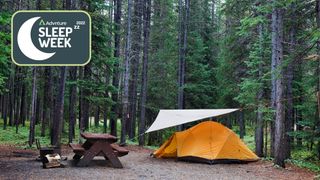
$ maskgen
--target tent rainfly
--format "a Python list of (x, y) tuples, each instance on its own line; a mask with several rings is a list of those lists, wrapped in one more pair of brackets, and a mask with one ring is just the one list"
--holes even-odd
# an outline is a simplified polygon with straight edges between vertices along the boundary
[(241, 140), (234, 132), (221, 124), (217, 122), (209, 121), (205, 121), (194, 126), (184, 131), (174, 133), (160, 148), (153, 153), (153, 156), (157, 158), (176, 158), (179, 160), (183, 160), (195, 162), (200, 162), (212, 164), (219, 163), (243, 163), (255, 161), (260, 160)]
[(238, 109), (180, 109), (178, 110), (160, 110), (160, 111), (156, 119), (149, 129), (145, 132), (147, 133), (175, 126), (180, 125), (187, 123), (206, 119), (223, 115), (231, 113), (240, 110)]

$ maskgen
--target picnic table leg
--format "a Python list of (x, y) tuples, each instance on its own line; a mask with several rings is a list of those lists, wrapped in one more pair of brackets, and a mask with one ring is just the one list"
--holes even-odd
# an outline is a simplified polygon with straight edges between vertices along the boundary
[(85, 144), (84, 142), (82, 146), (84, 149), (89, 149), (92, 145), (92, 141), (91, 143), (88, 139), (86, 142), (85, 140)]
[(79, 160), (82, 156), (83, 155), (75, 154), (73, 157), (74, 160)]
[(103, 153), (105, 154), (105, 158), (106, 160), (110, 160), (110, 161), (113, 166), (113, 167), (118, 168), (123, 168), (123, 167), (119, 159), (118, 158), (115, 154), (112, 148), (111, 148), (110, 144), (107, 146), (103, 146)]
[(76, 154), (73, 156), (73, 159), (76, 165), (77, 163), (78, 165), (79, 160), (81, 159), (82, 155)]
[(91, 149), (86, 150), (84, 154), (82, 159), (81, 159), (77, 165), (80, 166), (87, 166), (90, 162), (97, 154), (101, 152), (101, 146), (102, 148), (101, 142), (97, 141), (99, 142), (94, 143), (90, 148)]

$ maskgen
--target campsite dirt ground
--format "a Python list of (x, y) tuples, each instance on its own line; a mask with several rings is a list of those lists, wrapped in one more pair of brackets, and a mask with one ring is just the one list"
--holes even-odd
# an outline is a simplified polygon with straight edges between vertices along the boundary
[(0, 146), (0, 179), (87, 179), (169, 179), (227, 179), (239, 179), (243, 180), (252, 179), (301, 179), (305, 180), (314, 178), (315, 174), (304, 169), (301, 169), (288, 164), (286, 169), (280, 169), (273, 167), (271, 162), (266, 162), (262, 161), (245, 164), (222, 164), (210, 165), (177, 161), (172, 159), (154, 159), (148, 155), (153, 151), (135, 146), (126, 147), (131, 151), (128, 155), (120, 158), (125, 168), (121, 169), (114, 169), (108, 164), (98, 158), (87, 167), (82, 168), (73, 166), (72, 161), (72, 152), (68, 147), (64, 147), (62, 153), (68, 156), (68, 160), (62, 163), (66, 165), (64, 168), (46, 169), (42, 169), (41, 162), (36, 161), (37, 151), (33, 150), (20, 150), (10, 146)]

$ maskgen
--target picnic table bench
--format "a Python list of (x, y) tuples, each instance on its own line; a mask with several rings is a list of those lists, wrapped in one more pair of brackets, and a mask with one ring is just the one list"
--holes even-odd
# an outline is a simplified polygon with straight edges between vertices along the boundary
[(118, 139), (114, 136), (107, 134), (84, 133), (83, 133), (81, 133), (81, 136), (87, 140), (84, 144), (69, 144), (75, 154), (73, 158), (76, 162), (77, 167), (78, 166), (87, 166), (90, 162), (95, 156), (101, 156), (105, 157), (106, 160), (110, 160), (111, 163), (113, 167), (117, 168), (121, 168), (123, 167), (118, 157), (120, 157), (128, 154), (128, 150), (116, 144), (114, 144), (117, 140)]

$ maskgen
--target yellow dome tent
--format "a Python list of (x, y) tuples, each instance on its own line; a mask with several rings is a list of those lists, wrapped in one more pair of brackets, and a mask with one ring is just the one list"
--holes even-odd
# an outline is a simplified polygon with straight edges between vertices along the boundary
[(206, 121), (196, 125), (191, 128), (181, 132), (177, 132), (172, 135), (160, 148), (153, 153), (154, 157), (159, 158), (176, 158), (184, 160), (191, 161), (211, 163), (217, 163), (244, 162), (255, 161), (259, 159), (241, 140), (234, 132), (221, 124), (216, 122), (210, 121)]

